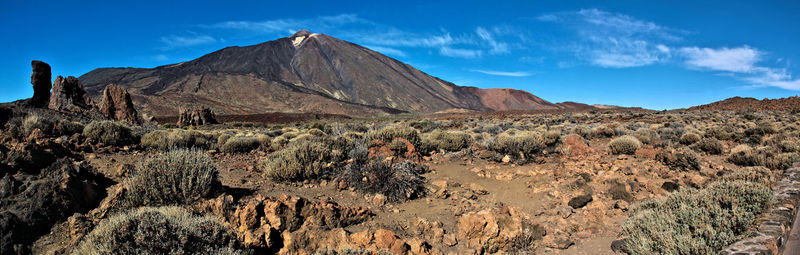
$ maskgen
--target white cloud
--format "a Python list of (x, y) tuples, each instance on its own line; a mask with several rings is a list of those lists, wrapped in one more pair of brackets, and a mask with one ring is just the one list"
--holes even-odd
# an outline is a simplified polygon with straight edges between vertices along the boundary
[(724, 48), (714, 49), (710, 48), (688, 47), (681, 48), (680, 51), (687, 59), (685, 63), (691, 67), (718, 71), (739, 72), (750, 72), (755, 71), (755, 64), (760, 61), (762, 53), (757, 50), (745, 45), (745, 46), (737, 48)]
[(610, 68), (623, 68), (644, 66), (662, 62), (670, 57), (670, 48), (662, 42), (667, 41), (678, 41), (682, 38), (677, 35), (680, 31), (667, 28), (648, 21), (639, 20), (626, 15), (607, 12), (596, 9), (586, 9), (575, 12), (566, 12), (547, 14), (537, 17), (540, 21), (557, 23), (565, 26), (575, 33), (574, 43), (567, 46), (556, 46), (573, 52), (576, 56), (593, 65)]
[(476, 72), (491, 75), (500, 76), (521, 77), (525, 77), (533, 75), (533, 74), (534, 73), (517, 71), (518, 72), (500, 71), (484, 70), (476, 69), (472, 69), (469, 71)]
[(160, 40), (163, 44), (163, 46), (159, 48), (163, 50), (168, 50), (178, 48), (187, 47), (205, 44), (216, 43), (217, 39), (207, 35), (196, 35), (186, 36), (170, 35), (161, 37)]
[(502, 42), (498, 42), (494, 37), (491, 32), (482, 27), (476, 27), (476, 34), (482, 39), (488, 43), (491, 48), (489, 51), (490, 54), (502, 54), (509, 53), (508, 44)]
[(439, 49), (440, 54), (444, 56), (462, 58), (477, 58), (482, 56), (482, 51), (479, 50), (465, 49), (452, 48), (447, 46), (444, 46)]
[(170, 59), (169, 58), (169, 57), (163, 54), (157, 54), (159, 55), (151, 56), (152, 60), (159, 62), (164, 62)]
[(380, 46), (364, 45), (364, 47), (368, 48), (386, 55), (390, 55), (402, 57), (406, 57), (407, 56), (403, 51), (393, 48)]

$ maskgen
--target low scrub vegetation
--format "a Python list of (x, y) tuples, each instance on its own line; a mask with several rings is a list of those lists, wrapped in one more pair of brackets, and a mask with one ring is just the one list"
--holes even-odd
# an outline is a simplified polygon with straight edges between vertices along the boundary
[(93, 121), (84, 127), (83, 135), (92, 140), (108, 145), (112, 145), (121, 146), (130, 144), (135, 142), (135, 138), (132, 134), (132, 130), (123, 123), (111, 121)]
[(532, 156), (542, 151), (546, 147), (544, 138), (542, 134), (534, 131), (508, 130), (498, 135), (490, 145), (489, 148), (497, 152), (515, 157), (522, 155), (527, 156)]
[(467, 148), (472, 145), (473, 139), (468, 133), (460, 131), (442, 131), (437, 130), (425, 135), (422, 140), (423, 147), (426, 147), (430, 149), (436, 149), (448, 151), (459, 151), (463, 149)]
[(305, 139), (289, 143), (286, 147), (259, 161), (258, 168), (264, 172), (265, 176), (273, 180), (280, 181), (301, 181), (307, 179), (312, 179), (321, 177), (326, 175), (331, 168), (331, 151), (329, 146), (318, 139)]
[(178, 207), (143, 207), (115, 215), (101, 222), (88, 234), (73, 252), (73, 254), (89, 255), (110, 254), (250, 254), (247, 250), (241, 249), (235, 236), (228, 226), (212, 216), (197, 216), (185, 209)]
[(633, 155), (640, 147), (641, 149), (642, 144), (636, 137), (628, 135), (618, 137), (611, 140), (608, 145), (610, 150), (612, 154), (628, 154)]
[(244, 153), (249, 152), (256, 149), (261, 146), (261, 142), (257, 137), (245, 136), (237, 136), (227, 139), (225, 142), (220, 148), (220, 151), (228, 153)]
[(128, 207), (141, 206), (154, 206), (180, 204), (188, 204), (209, 194), (218, 181), (218, 170), (209, 157), (203, 151), (188, 149), (176, 149), (148, 158), (137, 166), (126, 183), (127, 187), (125, 201)]
[(772, 196), (771, 190), (765, 186), (757, 183), (741, 181), (722, 181), (701, 190), (686, 189), (674, 193), (664, 200), (645, 203), (635, 210), (623, 227), (623, 233), (629, 237), (625, 250), (630, 254), (715, 254), (723, 247), (734, 242), (746, 234), (748, 229), (755, 223), (757, 217), (767, 206)]
[(421, 165), (411, 162), (405, 161), (391, 165), (379, 159), (370, 159), (365, 147), (357, 147), (349, 153), (353, 161), (344, 171), (343, 179), (347, 181), (349, 186), (361, 191), (371, 193), (384, 195), (388, 200), (393, 202), (402, 201), (424, 196), (426, 190), (424, 186), (424, 178), (420, 175), (427, 172), (427, 168)]

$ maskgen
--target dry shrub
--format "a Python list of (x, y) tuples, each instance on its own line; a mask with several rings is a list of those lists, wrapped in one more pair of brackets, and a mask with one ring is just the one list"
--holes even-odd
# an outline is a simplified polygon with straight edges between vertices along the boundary
[(422, 140), (422, 147), (429, 147), (425, 149), (438, 149), (448, 151), (459, 151), (472, 145), (473, 140), (471, 136), (467, 133), (462, 131), (446, 131), (434, 130), (434, 131), (424, 136)]
[(368, 158), (368, 152), (364, 146), (358, 146), (350, 151), (349, 155), (354, 161), (344, 169), (343, 179), (347, 181), (349, 186), (361, 191), (376, 194), (383, 194), (390, 201), (395, 202), (408, 200), (424, 196), (426, 190), (424, 184), (424, 178), (420, 175), (428, 171), (426, 167), (409, 161), (406, 161), (390, 165), (379, 159), (372, 159)]
[(232, 153), (244, 153), (249, 152), (258, 148), (262, 145), (258, 138), (250, 136), (236, 136), (228, 139), (225, 142), (220, 148), (221, 152)]
[(417, 148), (420, 144), (420, 136), (418, 131), (412, 127), (400, 125), (390, 125), (379, 130), (371, 131), (367, 133), (366, 138), (368, 140), (378, 140), (383, 142), (388, 143), (392, 142), (395, 138), (403, 138), (407, 140)]
[(699, 134), (690, 132), (686, 132), (688, 133), (684, 133), (680, 138), (680, 143), (686, 145), (690, 145), (698, 142), (699, 140), (700, 142), (701, 137)]
[(672, 194), (663, 201), (652, 201), (648, 203), (644, 203), (637, 208), (623, 226), (623, 233), (630, 237), (625, 246), (625, 250), (630, 254), (715, 254), (723, 247), (743, 238), (752, 225), (756, 222), (757, 216), (764, 211), (772, 197), (772, 191), (763, 185), (757, 183), (741, 181), (725, 181), (715, 183), (703, 190), (683, 189)]
[(675, 152), (670, 152), (666, 150), (662, 150), (656, 154), (656, 160), (661, 162), (670, 167), (671, 169), (683, 171), (700, 170), (700, 157), (694, 152), (690, 150), (686, 149), (681, 149)]
[(540, 133), (533, 131), (523, 131), (509, 130), (501, 134), (500, 133), (489, 146), (489, 148), (497, 152), (513, 156), (517, 156), (521, 153), (525, 155), (530, 156), (540, 152), (545, 148), (545, 143), (544, 138)]
[(636, 137), (628, 135), (618, 137), (611, 140), (608, 145), (612, 154), (626, 154), (633, 155), (640, 147), (641, 149), (642, 144)]
[(127, 145), (135, 142), (135, 138), (132, 134), (131, 129), (122, 123), (111, 121), (94, 121), (85, 126), (83, 131), (83, 135), (92, 140), (108, 145), (116, 145), (118, 146)]
[(736, 180), (747, 181), (761, 184), (765, 186), (770, 187), (776, 180), (775, 172), (774, 174), (770, 169), (762, 166), (755, 166), (753, 167), (744, 167), (733, 171), (723, 176), (722, 180), (727, 180), (734, 181)]
[(179, 207), (143, 207), (115, 215), (99, 223), (83, 240), (72, 253), (89, 255), (100, 254), (250, 254), (247, 250), (241, 249), (235, 235), (229, 227), (212, 216), (196, 216), (187, 210)]
[(128, 206), (141, 206), (145, 205), (154, 206), (178, 204), (188, 204), (211, 193), (212, 187), (218, 183), (218, 170), (209, 157), (201, 151), (192, 149), (176, 149), (151, 157), (138, 165), (126, 182), (127, 190), (125, 201)]
[(284, 149), (274, 153), (268, 157), (261, 160), (257, 165), (260, 170), (264, 172), (265, 176), (276, 181), (299, 181), (318, 178), (326, 175), (330, 169), (330, 165), (332, 158), (330, 147), (326, 144), (316, 139), (304, 139), (289, 143)]
[(709, 154), (717, 155), (722, 154), (723, 150), (723, 145), (720, 141), (715, 138), (704, 138), (701, 140), (696, 144), (697, 148)]
[(205, 134), (201, 132), (192, 130), (173, 129), (171, 130), (156, 130), (146, 134), (141, 139), (141, 145), (147, 148), (159, 150), (167, 150), (177, 148), (189, 148), (208, 149), (212, 147), (214, 143), (213, 137)]

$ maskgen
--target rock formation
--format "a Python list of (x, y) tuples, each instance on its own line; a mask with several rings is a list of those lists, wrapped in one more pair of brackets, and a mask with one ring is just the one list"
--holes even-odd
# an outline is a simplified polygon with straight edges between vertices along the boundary
[(130, 96), (127, 90), (120, 86), (112, 84), (106, 86), (103, 92), (102, 101), (99, 108), (100, 112), (107, 117), (114, 120), (123, 121), (134, 124), (140, 124), (142, 121), (137, 112), (134, 106)]
[(31, 82), (34, 92), (33, 96), (29, 101), (32, 106), (37, 107), (43, 108), (48, 106), (50, 96), (51, 82), (51, 67), (46, 63), (34, 59), (31, 63), (32, 67)]
[(199, 107), (195, 108), (189, 109), (184, 109), (180, 112), (177, 124), (179, 127), (188, 126), (195, 126), (211, 124), (216, 124), (218, 123), (213, 112), (209, 109), (205, 107)]
[(78, 79), (72, 76), (65, 78), (61, 76), (58, 76), (55, 81), (52, 88), (52, 93), (49, 97), (49, 103), (48, 107), (53, 110), (75, 112), (84, 112), (92, 109), (93, 105), (91, 100)]

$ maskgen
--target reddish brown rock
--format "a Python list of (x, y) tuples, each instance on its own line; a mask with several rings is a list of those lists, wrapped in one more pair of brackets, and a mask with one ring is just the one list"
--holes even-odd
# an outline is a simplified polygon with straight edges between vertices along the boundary
[(112, 84), (109, 84), (103, 91), (103, 98), (100, 107), (100, 112), (107, 117), (111, 119), (135, 124), (139, 124), (143, 121), (139, 116), (134, 106), (130, 96), (127, 90), (120, 86)]
[(187, 109), (182, 109), (179, 115), (177, 124), (179, 127), (188, 126), (195, 126), (212, 124), (216, 124), (218, 123), (213, 112), (209, 108), (203, 107), (197, 107), (199, 108)]
[(33, 95), (29, 102), (32, 106), (42, 108), (47, 107), (50, 100), (51, 80), (51, 67), (46, 63), (34, 59), (31, 63), (32, 66), (31, 83), (33, 87), (34, 94)]
[(94, 105), (78, 79), (72, 76), (66, 77), (58, 76), (55, 81), (52, 87), (52, 92), (49, 98), (49, 103), (48, 108), (59, 111), (78, 112), (82, 113), (91, 110)]

